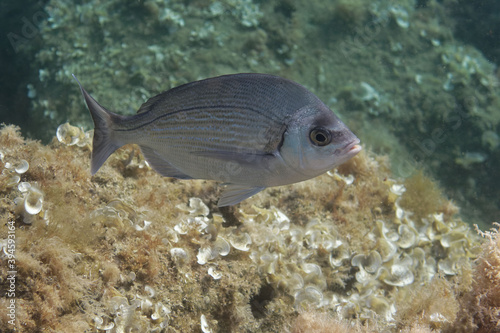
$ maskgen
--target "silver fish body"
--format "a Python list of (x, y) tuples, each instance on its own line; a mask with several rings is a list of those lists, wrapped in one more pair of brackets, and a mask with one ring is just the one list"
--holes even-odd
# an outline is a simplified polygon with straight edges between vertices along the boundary
[(108, 157), (118, 148), (127, 143), (137, 143), (151, 167), (161, 175), (183, 179), (207, 179), (225, 182), (227, 186), (217, 206), (233, 205), (268, 187), (290, 184), (315, 177), (348, 160), (360, 151), (359, 140), (331, 110), (312, 93), (302, 86), (290, 80), (266, 74), (233, 74), (197, 81), (174, 88), (151, 98), (143, 104), (135, 116), (123, 116), (112, 113), (100, 105), (79, 85), (95, 124), (91, 169), (91, 173), (95, 174)]

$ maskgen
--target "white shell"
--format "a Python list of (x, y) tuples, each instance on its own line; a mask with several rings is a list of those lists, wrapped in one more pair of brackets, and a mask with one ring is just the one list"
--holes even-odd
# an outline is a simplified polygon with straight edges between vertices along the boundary
[(190, 212), (192, 215), (199, 216), (199, 215), (204, 216), (208, 216), (210, 212), (209, 209), (203, 202), (200, 198), (196, 198), (194, 197), (189, 199), (189, 204), (191, 209)]
[(186, 251), (182, 248), (175, 247), (177, 248), (171, 248), (170, 253), (175, 262), (183, 262), (187, 261), (188, 257), (188, 255)]
[(148, 293), (148, 297), (153, 298), (156, 294), (155, 290), (150, 286), (148, 285), (147, 284), (144, 288), (147, 293)]
[(202, 265), (206, 264), (210, 259), (211, 261), (212, 249), (209, 247), (204, 247), (200, 248), (198, 253), (197, 256), (197, 260), (198, 264)]
[(398, 246), (404, 249), (410, 248), (411, 247), (415, 244), (417, 240), (417, 236), (416, 232), (406, 225), (400, 225), (398, 229), (398, 231), (400, 235), (399, 241), (397, 243)]
[(406, 190), (405, 186), (401, 184), (393, 184), (390, 189), (391, 192), (399, 196), (401, 196)]
[(152, 222), (144, 220), (144, 227), (142, 227), (137, 224), (134, 225), (135, 229), (138, 231), (142, 231), (146, 230), (149, 226), (150, 224), (151, 226)]
[(20, 184), (19, 182), (18, 189), (19, 191), (24, 193), (28, 191), (29, 191), (30, 187), (31, 189), (31, 184), (28, 182), (21, 182)]
[(111, 330), (116, 325), (112, 322), (108, 323), (107, 325), (103, 325), (104, 322), (102, 318), (97, 316), (95, 317), (94, 318), (95, 328), (99, 330), (105, 330), (103, 331)]
[(313, 285), (309, 285), (304, 288), (300, 290), (294, 295), (295, 299), (295, 306), (301, 308), (308, 305), (312, 305), (319, 306), (323, 298), (323, 294), (320, 289)]
[(363, 268), (369, 273), (374, 273), (381, 267), (382, 263), (382, 259), (380, 255), (377, 251), (373, 250), (367, 255), (360, 254), (353, 257), (351, 261), (351, 264), (358, 267)]
[(208, 272), (209, 275), (212, 276), (213, 279), (216, 280), (220, 279), (222, 277), (222, 273), (214, 267), (209, 267)]
[(316, 264), (312, 263), (303, 263), (302, 265), (302, 269), (307, 275), (320, 276), (322, 275), (322, 271), (320, 266)]
[(18, 175), (12, 175), (6, 182), (6, 187), (12, 187), (19, 183), (20, 179), (20, 176)]
[(206, 319), (205, 315), (202, 314), (200, 318), (201, 325), (201, 329), (203, 333), (212, 333), (212, 331), (209, 326), (208, 323), (207, 319)]
[(330, 263), (331, 267), (336, 268), (342, 266), (342, 262), (347, 259), (349, 259), (351, 255), (350, 254), (348, 247), (344, 245), (341, 245), (341, 246), (330, 254)]
[(219, 236), (212, 247), (212, 259), (216, 258), (218, 255), (225, 256), (229, 254), (231, 248), (229, 244), (224, 238), (220, 237)]
[(397, 246), (392, 243), (392, 242), (382, 238), (383, 239), (379, 239), (377, 246), (378, 250), (383, 262), (386, 262), (393, 258), (394, 256), (397, 252)]
[(176, 243), (179, 241), (179, 237), (175, 230), (167, 226), (166, 228), (165, 226), (166, 236), (167, 234), (166, 240), (169, 242)]
[(15, 169), (16, 173), (21, 174), (25, 173), (29, 168), (29, 164), (26, 160), (22, 159), (15, 167)]
[(457, 273), (456, 265), (453, 262), (450, 258), (445, 258), (447, 259), (441, 260), (438, 262), (438, 266), (439, 270), (443, 272), (447, 275), (456, 275)]
[(210, 212), (209, 209), (203, 202), (200, 198), (193, 197), (189, 199), (189, 205), (181, 204), (177, 205), (176, 208), (189, 213), (192, 216), (204, 216), (204, 217), (208, 216)]
[(32, 186), (29, 191), (25, 198), (24, 205), (25, 209), (28, 214), (34, 215), (38, 214), (42, 210), (43, 200), (43, 193), (40, 189), (35, 186)]
[(233, 233), (229, 239), (229, 241), (234, 248), (241, 251), (249, 251), (252, 240), (249, 234), (247, 233), (243, 233), (237, 234)]
[(83, 131), (79, 128), (71, 125), (68, 123), (67, 123), (60, 125), (57, 129), (56, 134), (58, 141), (69, 146), (77, 144), (79, 141), (81, 136), (85, 136), (84, 135)]
[(391, 273), (390, 271), (391, 276), (383, 280), (386, 284), (394, 286), (403, 287), (412, 284), (414, 281), (414, 276), (410, 269), (406, 266), (397, 264), (391, 265)]

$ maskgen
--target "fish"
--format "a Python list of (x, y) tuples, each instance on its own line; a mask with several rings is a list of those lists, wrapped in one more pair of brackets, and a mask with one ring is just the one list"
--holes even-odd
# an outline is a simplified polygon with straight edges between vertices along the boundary
[(349, 160), (361, 150), (360, 140), (349, 129), (317, 96), (296, 82), (274, 75), (254, 73), (240, 73), (209, 78), (185, 84), (163, 92), (147, 100), (134, 115), (126, 116), (111, 112), (97, 102), (83, 87), (74, 74), (94, 123), (93, 146), (91, 156), (91, 174), (94, 175), (113, 152), (125, 144), (133, 143), (138, 145), (150, 167), (162, 176), (183, 179), (202, 179), (222, 182), (225, 186), (217, 203), (218, 207), (235, 205), (266, 188), (291, 184), (314, 178)]

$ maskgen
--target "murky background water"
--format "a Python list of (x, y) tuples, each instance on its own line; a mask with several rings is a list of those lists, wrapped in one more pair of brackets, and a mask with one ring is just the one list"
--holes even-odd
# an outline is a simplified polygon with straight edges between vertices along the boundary
[(499, 57), (497, 13), (500, 9), (497, 1), (484, 1), (277, 1), (223, 0), (219, 1), (76, 1), (53, 0), (36, 2), (2, 1), (0, 13), (1, 44), (0, 115), (2, 121), (19, 125), (25, 135), (47, 141), (53, 137), (57, 126), (66, 121), (90, 129), (92, 122), (70, 73), (75, 73), (95, 98), (117, 112), (131, 114), (148, 98), (162, 91), (193, 80), (229, 73), (248, 72), (272, 73), (292, 79), (308, 87), (337, 112), (368, 148), (390, 155), (395, 174), (405, 178), (421, 168), (438, 180), (450, 198), (456, 200), (468, 220), (486, 226), (500, 217), (500, 141), (499, 136), (500, 108), (497, 65)]

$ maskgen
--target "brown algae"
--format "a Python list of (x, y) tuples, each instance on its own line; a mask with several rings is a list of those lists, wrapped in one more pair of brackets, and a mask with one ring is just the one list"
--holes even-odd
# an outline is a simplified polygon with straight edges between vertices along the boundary
[[(204, 180), (182, 181), (161, 177), (148, 168), (134, 146), (121, 148), (95, 177), (90, 177), (88, 135), (68, 125), (60, 142), (56, 138), (47, 146), (21, 137), (17, 128), (5, 125), (0, 132), (2, 151), (0, 185), (0, 219), (15, 224), (16, 246), (16, 320), (13, 328), (6, 313), (2, 312), (0, 330), (116, 332), (123, 331), (202, 332), (323, 332), (333, 325), (340, 331), (347, 327), (353, 332), (398, 331), (410, 332), (457, 331), (494, 327), (499, 304), (483, 295), (498, 294), (499, 246), (497, 232), (488, 233), (481, 252), (479, 236), (457, 216), (453, 205), (439, 193), (436, 184), (423, 178), (400, 181), (391, 178), (387, 158), (364, 152), (338, 169), (310, 181), (266, 190), (223, 215), (216, 207), (218, 185)], [(0, 229), (2, 286), (7, 286), (7, 227)], [(24, 203), (31, 190), (42, 200), (40, 209), (26, 210)], [(435, 205), (422, 208), (408, 198), (433, 197)], [(240, 221), (240, 225), (226, 226), (229, 214)], [(25, 166), (30, 165), (23, 173), (18, 173), (8, 165)], [(11, 299), (4, 294), (0, 299), (1, 307), (7, 307)], [(19, 181), (12, 186), (13, 173), (19, 175)]]

